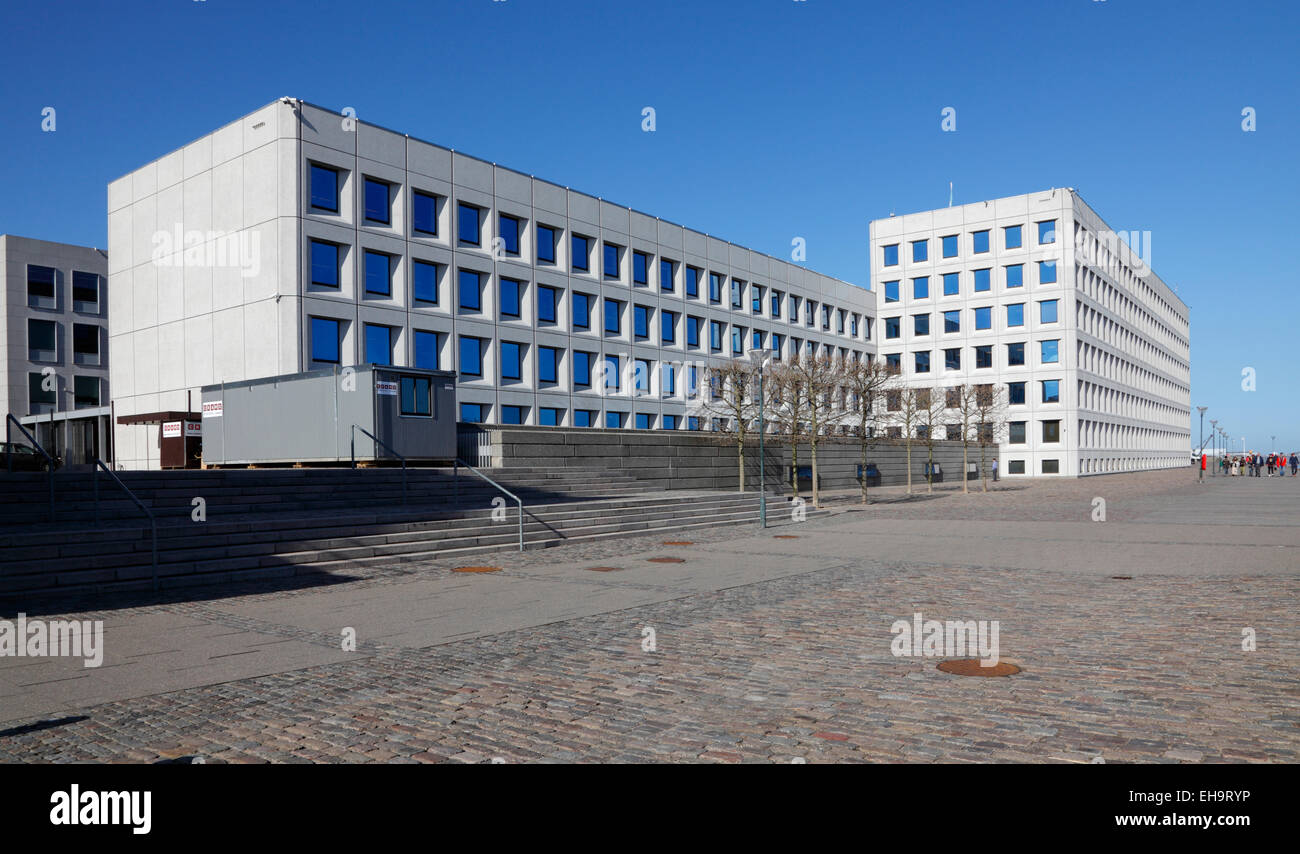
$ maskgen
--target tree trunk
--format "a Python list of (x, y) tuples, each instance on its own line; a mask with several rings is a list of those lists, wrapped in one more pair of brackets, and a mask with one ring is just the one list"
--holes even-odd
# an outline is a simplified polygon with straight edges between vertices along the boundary
[(861, 503), (865, 505), (868, 504), (868, 491), (866, 469), (868, 453), (868, 446), (864, 431), (864, 436), (861, 445)]
[(739, 487), (738, 491), (743, 493), (745, 490), (745, 445), (743, 435), (738, 433), (738, 443), (737, 447), (738, 453), (738, 481)]
[(912, 494), (912, 472), (911, 468), (912, 450), (912, 443), (909, 439), (906, 443), (906, 482), (908, 495)]
[(927, 477), (928, 493), (933, 493), (933, 479), (934, 475), (933, 460), (933, 445), (928, 443), (927, 445), (928, 455), (928, 460), (929, 472)]
[(968, 442), (964, 441), (963, 444), (963, 462), (962, 473), (963, 493), (968, 494), (968, 479), (967, 475), (968, 467)]
[(813, 508), (820, 508), (819, 501), (820, 497), (818, 479), (818, 468), (817, 443), (814, 435), (810, 447), (812, 480), (811, 487)]
[(985, 462), (985, 445), (981, 442), (981, 457), (980, 464), (983, 488), (984, 493), (988, 491), (988, 487), (987, 468)]
[(791, 441), (792, 458), (791, 477), (791, 481), (792, 495), (794, 499), (799, 499), (798, 478), (798, 441), (797, 437), (793, 437)]

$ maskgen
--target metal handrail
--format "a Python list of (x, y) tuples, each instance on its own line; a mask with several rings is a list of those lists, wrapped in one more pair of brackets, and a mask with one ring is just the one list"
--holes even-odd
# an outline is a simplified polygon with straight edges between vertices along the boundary
[(142, 503), (139, 499), (101, 459), (95, 457), (93, 472), (94, 518), (95, 526), (99, 527), (99, 501), (98, 474), (100, 469), (107, 473), (113, 480), (148, 518), (151, 526), (152, 550), (152, 582), (154, 591), (159, 590), (158, 560), (157, 549), (157, 527), (156, 518), (150, 509)]
[[(7, 413), (6, 418), (6, 446), (12, 446), (10, 424), (16, 426), (31, 444), (33, 448), (41, 453), (47, 461), (49, 501), (49, 522), (55, 522), (54, 478), (55, 464), (54, 460), (24, 426), (16, 419), (12, 413)], [(6, 451), (6, 459), (8, 472), (12, 474), (13, 455), (12, 451)]]
[(457, 457), (454, 462), (454, 501), (459, 505), (459, 467), (463, 466), (510, 498), (517, 502), (519, 513), (518, 529), (519, 533), (519, 552), (524, 551), (523, 522), (524, 506), (522, 500), (513, 493), (503, 487), (487, 475)]
[(402, 505), (407, 507), (407, 464), (406, 457), (396, 451), (389, 445), (365, 429), (354, 423), (352, 427), (351, 440), (351, 451), (352, 467), (355, 471), (357, 467), (355, 447), (355, 432), (359, 430), (378, 444), (400, 459), (402, 464)]

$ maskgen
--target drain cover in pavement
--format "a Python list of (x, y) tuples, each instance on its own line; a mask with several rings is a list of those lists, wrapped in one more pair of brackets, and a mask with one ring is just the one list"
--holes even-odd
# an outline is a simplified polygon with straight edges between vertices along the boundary
[(589, 571), (604, 572), (621, 571), (619, 567), (603, 566), (597, 566), (585, 568)]
[(677, 557), (657, 557), (647, 559), (648, 562), (663, 563), (682, 563), (686, 561), (683, 558)]
[(662, 544), (668, 546), (689, 546), (694, 544), (693, 541), (663, 541)]
[(937, 670), (954, 675), (965, 676), (994, 677), (1009, 676), (1021, 672), (1019, 667), (1003, 662), (987, 667), (982, 666), (978, 659), (956, 659), (941, 661), (937, 666)]
[(458, 573), (488, 573), (501, 571), (501, 567), (491, 566), (464, 566), (455, 568), (451, 571)]

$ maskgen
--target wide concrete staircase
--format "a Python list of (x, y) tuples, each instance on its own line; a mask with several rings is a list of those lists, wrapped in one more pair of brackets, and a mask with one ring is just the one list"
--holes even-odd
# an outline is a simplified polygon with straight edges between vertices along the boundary
[[(157, 523), (157, 576), (161, 588), (283, 578), (370, 566), (393, 566), (439, 559), (441, 564), (520, 546), (518, 505), (464, 469), (456, 479), (450, 469), (409, 469), (404, 490), (400, 468), (372, 469), (280, 469), (118, 473), (124, 483), (154, 515)], [(98, 477), (98, 505), (91, 474), (57, 472), (55, 519), (50, 523), (45, 474), (0, 475), (0, 597), (152, 588), (154, 576), (152, 533), (146, 516), (106, 474)], [(542, 548), (576, 540), (757, 522), (758, 496), (752, 493), (656, 490), (633, 478), (598, 469), (533, 467), (489, 471), (488, 475), (522, 499), (524, 548)], [(206, 520), (193, 519), (200, 504)]]

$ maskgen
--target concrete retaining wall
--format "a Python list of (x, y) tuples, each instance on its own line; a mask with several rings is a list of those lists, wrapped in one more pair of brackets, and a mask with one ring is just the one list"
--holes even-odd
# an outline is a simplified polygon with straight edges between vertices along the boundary
[[(536, 466), (594, 467), (631, 476), (658, 487), (674, 489), (737, 489), (737, 450), (734, 438), (711, 433), (534, 427), (481, 427), (461, 424), (462, 449), (479, 443), (484, 463), (501, 468)], [(818, 465), (822, 489), (856, 487), (861, 450), (857, 439), (850, 437), (829, 437), (818, 443)], [(868, 462), (875, 465), (882, 476), (879, 485), (900, 485), (906, 483), (906, 448), (881, 438), (868, 452)], [(765, 474), (769, 493), (788, 494), (791, 450), (785, 438), (768, 436), (765, 442)], [(962, 456), (961, 442), (937, 442), (934, 455), (946, 483), (959, 482)], [(758, 488), (758, 452), (756, 435), (746, 445), (746, 488)], [(912, 449), (913, 484), (925, 484), (926, 447), (918, 443)], [(800, 442), (799, 467), (811, 465), (809, 446)], [(971, 464), (979, 464), (979, 447), (970, 446)], [(997, 449), (990, 449), (985, 466), (989, 467)]]

